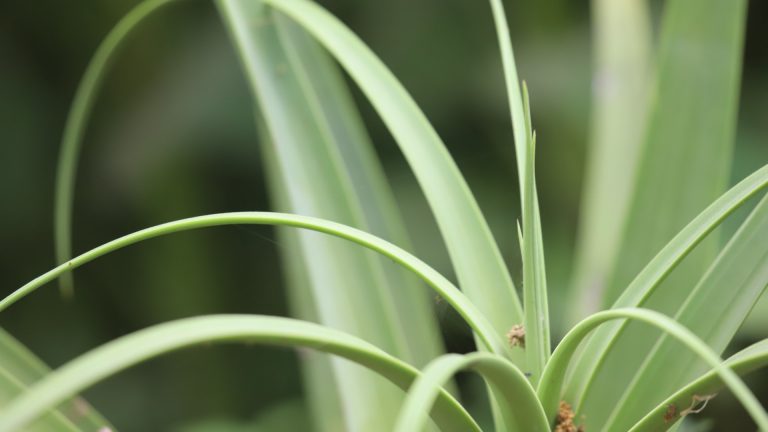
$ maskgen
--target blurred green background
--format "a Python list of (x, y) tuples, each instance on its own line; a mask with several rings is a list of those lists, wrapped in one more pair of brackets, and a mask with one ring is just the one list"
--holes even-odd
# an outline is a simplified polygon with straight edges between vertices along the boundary
[[(249, 93), (235, 53), (212, 3), (183, 1), (143, 25), (122, 51), (108, 76), (88, 130), (77, 182), (74, 235), (76, 253), (137, 229), (183, 217), (216, 212), (269, 209)], [(179, 234), (134, 246), (96, 261), (76, 272), (76, 297), (65, 302), (52, 284), (3, 314), (0, 323), (53, 367), (118, 336), (175, 318), (214, 313), (254, 313), (286, 315), (278, 250), (272, 229), (227, 227)], [(488, 4), (475, 0), (392, 0), (387, 2), (328, 0), (320, 1), (349, 25), (377, 52), (410, 90), (448, 145), (480, 203), (518, 282), (520, 278), (515, 228), (518, 200), (511, 133), (499, 57)], [(0, 2), (0, 240), (0, 294), (6, 294), (54, 265), (52, 234), (54, 176), (60, 138), (68, 107), (85, 66), (105, 33), (138, 1), (4, 1)], [(591, 78), (590, 3), (584, 0), (507, 1), (520, 76), (530, 85), (534, 123), (538, 133), (538, 176), (555, 328), (563, 306), (559, 293), (568, 286), (588, 134)], [(85, 395), (112, 423), (125, 430), (190, 430), (213, 421), (249, 422), (276, 404), (291, 413), (300, 402), (301, 380), (295, 354), (286, 350), (233, 346), (203, 347), (169, 355), (130, 370), (91, 389)], [(768, 3), (754, 0), (750, 5), (736, 151), (733, 181), (768, 162), (768, 43)], [(450, 276), (448, 259), (427, 205), (396, 146), (370, 107), (356, 94), (412, 233), (417, 255)], [(451, 350), (470, 350), (472, 337), (444, 305), (436, 305)], [(755, 314), (738, 345), (767, 335), (768, 312)], [(762, 372), (751, 380), (764, 404), (768, 404), (768, 373)], [(734, 402), (717, 403), (710, 413), (739, 412)], [(652, 2), (657, 15), (662, 2)]]

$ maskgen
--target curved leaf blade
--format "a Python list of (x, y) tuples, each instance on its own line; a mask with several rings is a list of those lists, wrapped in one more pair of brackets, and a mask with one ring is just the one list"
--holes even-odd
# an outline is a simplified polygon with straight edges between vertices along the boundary
[(559, 344), (545, 370), (537, 391), (548, 418), (554, 419), (567, 368), (577, 348), (592, 330), (609, 321), (632, 319), (653, 326), (678, 340), (711, 366), (729, 388), (752, 417), (761, 429), (768, 430), (768, 414), (743, 381), (730, 369), (722, 365), (722, 361), (716, 353), (691, 331), (667, 316), (652, 310), (636, 308), (621, 308), (608, 310), (596, 313), (583, 320), (568, 333)]
[[(768, 195), (761, 201), (726, 246), (710, 268), (677, 311), (675, 320), (690, 329), (717, 353), (722, 353), (734, 336), (760, 296), (768, 285)], [(667, 337), (661, 336), (651, 350), (643, 355), (644, 361), (639, 369), (632, 371), (633, 379), (614, 406), (612, 414), (606, 424), (606, 429), (625, 430), (645, 412), (673, 391), (706, 370), (706, 365), (690, 352), (680, 352), (678, 344)], [(647, 382), (657, 382), (650, 387)]]
[[(0, 411), (0, 431), (7, 432), (17, 430), (47, 410), (57, 405), (68, 397), (126, 368), (168, 352), (203, 343), (237, 341), (282, 346), (300, 346), (316, 349), (342, 357), (367, 367), (385, 377), (397, 386), (406, 389), (418, 375), (418, 371), (412, 367), (368, 343), (345, 333), (315, 324), (287, 318), (240, 315), (215, 315), (203, 317), (188, 318), (154, 326), (117, 339), (91, 351), (66, 364), (33, 386), (30, 390)], [(441, 391), (433, 417), (438, 424), (448, 427), (459, 426), (471, 430), (477, 427), (473, 420), (447, 392)]]
[(527, 377), (516, 367), (504, 358), (491, 354), (479, 352), (465, 355), (449, 354), (437, 358), (424, 369), (422, 374), (413, 384), (403, 405), (394, 430), (398, 432), (423, 431), (431, 407), (438, 395), (442, 385), (458, 372), (468, 369), (480, 374), (488, 383), (499, 406), (506, 430), (515, 431), (548, 432), (549, 426), (543, 410)]
[[(709, 371), (673, 394), (651, 411), (631, 428), (629, 432), (649, 432), (666, 430), (671, 425), (666, 416), (670, 406), (675, 406), (674, 412), (678, 415), (681, 410), (676, 408), (688, 406), (693, 399), (694, 395), (706, 395), (716, 393), (726, 385), (715, 371)], [(768, 338), (748, 347), (734, 355), (725, 361), (724, 365), (733, 370), (737, 375), (744, 375), (754, 370), (768, 366)]]
[[(731, 214), (751, 198), (768, 187), (768, 164), (737, 184), (715, 201), (695, 218), (682, 230), (656, 255), (634, 279), (614, 304), (612, 308), (641, 307), (669, 274), (699, 243)], [(603, 363), (603, 358), (613, 345), (625, 327), (625, 323), (612, 323), (597, 329), (575, 364), (567, 386), (568, 397), (577, 400), (590, 384), (596, 370)]]
[(489, 351), (502, 355), (507, 352), (508, 348), (503, 339), (497, 336), (491, 325), (467, 297), (442, 275), (414, 256), (389, 242), (357, 229), (333, 222), (313, 217), (269, 212), (234, 212), (194, 217), (166, 223), (132, 233), (97, 247), (59, 266), (36, 278), (4, 298), (0, 303), (0, 311), (4, 310), (39, 287), (53, 280), (61, 275), (108, 253), (144, 240), (171, 233), (193, 229), (215, 226), (243, 224), (270, 224), (307, 229), (334, 236), (353, 242), (377, 252), (395, 261), (416, 274), (435, 290), (465, 318)]
[[(18, 341), (5, 331), (0, 328), (0, 407), (5, 406), (11, 400), (27, 391), (30, 386), (50, 372), (50, 368), (46, 365)], [(67, 401), (48, 413), (28, 428), (29, 432), (78, 431), (96, 430), (103, 427), (110, 427), (109, 423), (87, 402), (78, 396)]]
[(497, 246), (471, 192), (439, 137), (416, 104), (392, 74), (364, 43), (334, 17), (315, 4), (304, 0), (268, 0), (267, 3), (289, 16), (301, 25), (326, 47), (362, 89), (394, 136), (424, 191), (442, 233), (462, 288), (493, 325), (500, 337), (514, 324), (521, 322), (522, 311), (510, 277), (504, 266)]
[[(746, 0), (673, 0), (665, 3), (661, 27), (655, 82), (643, 147), (635, 180), (633, 196), (616, 262), (604, 295), (604, 307), (616, 301), (633, 277), (677, 231), (720, 195), (727, 185), (735, 134), (746, 11)], [(658, 337), (650, 329), (628, 323), (624, 337), (615, 342), (616, 348), (607, 354), (601, 368), (594, 378), (595, 386), (587, 391), (578, 407), (579, 412), (588, 414), (591, 423), (603, 426), (616, 401), (632, 379), (624, 371), (638, 368)], [(713, 236), (703, 241), (666, 279), (662, 288), (650, 296), (643, 306), (673, 316), (717, 255), (718, 239)]]
[[(54, 230), (57, 262), (61, 263), (68, 260), (72, 253), (72, 218), (75, 181), (79, 156), (87, 124), (102, 82), (114, 55), (133, 30), (147, 18), (178, 0), (147, 0), (140, 3), (121, 19), (100, 44), (88, 65), (76, 91), (66, 122), (61, 144), (56, 176), (56, 185), (54, 209)], [(70, 297), (73, 293), (73, 280), (70, 274), (61, 280), (61, 292)]]

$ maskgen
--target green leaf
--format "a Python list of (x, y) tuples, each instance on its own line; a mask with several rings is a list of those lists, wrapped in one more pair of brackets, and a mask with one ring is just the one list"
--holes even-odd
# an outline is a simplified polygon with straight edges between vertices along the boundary
[[(719, 375), (714, 371), (710, 371), (689, 384), (679, 389), (650, 412), (631, 428), (630, 432), (649, 432), (662, 431), (669, 427), (665, 418), (670, 406), (674, 406), (674, 412), (678, 415), (682, 410), (691, 405), (694, 395), (702, 396), (717, 393), (725, 385)], [(768, 338), (744, 349), (726, 360), (725, 365), (739, 375), (744, 375), (750, 372), (768, 366)]]
[[(278, 13), (275, 17), (275, 23), (291, 62), (290, 66), (301, 83), (308, 103), (314, 107), (315, 118), (333, 139), (325, 144), (327, 154), (339, 153), (335, 158), (343, 188), (349, 195), (350, 207), (359, 214), (360, 226), (370, 233), (394, 243), (407, 250), (410, 245), (401, 217), (396, 207), (394, 197), (359, 113), (344, 81), (341, 71), (325, 50), (316, 43), (302, 28)], [(399, 266), (383, 258), (376, 258), (383, 269), (386, 289), (395, 305), (398, 323), (404, 332), (407, 359), (418, 367), (445, 351), (427, 291), (420, 288), (419, 280)], [(299, 141), (296, 146), (308, 153), (313, 149)], [(316, 160), (319, 155), (313, 154)]]
[[(369, 225), (359, 202), (354, 183), (344, 168), (344, 161), (336, 143), (354, 139), (362, 133), (342, 118), (353, 109), (340, 110), (341, 106), (349, 105), (348, 96), (330, 90), (341, 87), (333, 73), (337, 73), (318, 47), (293, 23), (275, 15), (272, 10), (257, 2), (222, 2), (221, 6), (224, 18), (230, 25), (270, 135), (274, 157), (286, 175), (282, 177), (291, 211), (335, 220), (369, 230)], [(335, 268), (347, 283), (335, 284), (339, 291), (317, 292), (317, 296), (326, 296), (330, 300), (343, 297), (347, 309), (370, 317), (370, 323), (355, 322), (354, 318), (337, 320), (335, 326), (345, 328), (389, 349), (409, 360), (416, 361), (411, 351), (420, 345), (409, 340), (403, 320), (414, 320), (415, 315), (401, 320), (403, 313), (394, 301), (401, 292), (405, 299), (418, 297), (420, 308), (409, 307), (405, 312), (430, 316), (425, 294), (416, 292), (403, 285), (388, 287), (382, 261), (367, 254), (357, 255), (346, 245), (334, 248), (334, 241), (323, 237), (320, 243), (305, 251), (316, 261), (327, 260), (325, 274)], [(330, 324), (338, 313), (331, 315), (326, 307), (320, 307), (321, 320)], [(316, 271), (312, 270), (310, 266), (311, 281), (317, 289), (325, 284)], [(440, 352), (433, 341), (433, 352), (421, 352), (418, 359), (421, 363)], [(350, 292), (361, 284), (372, 287), (362, 298)], [(424, 340), (438, 340), (436, 326), (433, 322), (431, 333), (424, 333)], [(430, 345), (422, 343), (421, 349)], [(312, 242), (302, 239), (303, 244)]]
[(496, 400), (503, 403), (498, 406), (505, 421), (506, 430), (515, 431), (549, 432), (549, 425), (533, 388), (525, 375), (509, 361), (499, 356), (479, 352), (465, 355), (449, 354), (437, 358), (424, 369), (422, 374), (413, 384), (403, 405), (394, 430), (398, 432), (422, 431), (426, 424), (427, 416), (444, 383), (457, 373), (466, 369), (473, 370), (482, 376), (489, 385)]
[[(60, 163), (56, 211), (57, 248), (60, 260), (64, 260), (71, 255), (71, 235), (70, 231), (75, 172), (85, 125), (100, 84), (111, 60), (122, 42), (140, 22), (170, 1), (164, 1), (150, 1), (143, 3), (128, 14), (107, 37), (98, 50), (89, 67), (78, 91), (65, 133)], [(427, 317), (430, 309), (424, 293), (413, 290), (413, 281), (404, 279), (402, 270), (387, 262), (387, 273), (397, 284), (392, 288), (399, 291), (400, 296), (395, 298), (399, 303), (395, 309), (408, 316), (402, 317), (394, 323), (402, 322), (406, 328), (411, 320), (419, 319), (420, 326), (410, 330), (405, 334), (411, 336), (409, 348), (415, 357), (410, 359), (422, 364), (440, 352), (440, 341), (435, 322), (430, 326)], [(348, 109), (335, 117), (336, 122), (329, 121), (333, 133), (344, 135), (349, 140), (359, 138), (360, 133), (349, 125), (354, 122), (354, 117), (350, 116), (352, 110)], [(365, 151), (355, 153), (356, 158), (353, 162), (365, 162)], [(330, 85), (318, 85), (317, 89), (329, 91)], [(376, 214), (386, 214), (385, 210), (377, 208)], [(65, 280), (65, 286), (71, 286), (71, 280)], [(317, 75), (307, 75), (309, 80), (314, 79)], [(323, 113), (328, 113), (327, 107), (321, 107)], [(313, 64), (314, 72), (318, 71), (317, 64)], [(370, 169), (372, 164), (368, 163), (365, 167)], [(307, 53), (309, 49), (304, 49), (303, 55)], [(321, 84), (329, 84), (326, 76), (326, 81)], [(379, 187), (375, 192), (382, 192)], [(324, 101), (323, 97), (317, 99)]]
[(612, 0), (592, 0), (593, 61), (591, 122), (589, 143), (581, 203), (574, 269), (568, 311), (572, 323), (601, 308), (600, 294), (608, 283), (607, 279), (619, 251), (619, 244), (630, 199), (644, 131), (651, 71), (651, 26), (647, 0), (616, 1)]
[[(612, 279), (606, 289), (603, 304), (607, 306), (616, 300), (626, 285), (642, 267), (679, 229), (723, 192), (727, 184), (735, 134), (746, 9), (746, 0), (673, 0), (666, 3), (662, 24), (654, 94), (632, 200), (620, 253)], [(694, 283), (716, 252), (716, 241), (710, 245), (708, 254), (688, 259), (697, 260), (690, 270), (694, 280), (683, 277), (680, 281)]]
[[(101, 84), (115, 54), (132, 31), (147, 18), (171, 4), (177, 0), (148, 0), (140, 3), (121, 19), (109, 33), (100, 45), (89, 63), (79, 84), (67, 118), (61, 144), (57, 170), (54, 212), (54, 227), (57, 261), (60, 263), (68, 260), (72, 253), (72, 216), (76, 175), (79, 156), (87, 124)], [(70, 296), (73, 291), (72, 275), (68, 275), (60, 281), (63, 294)]]
[[(677, 312), (675, 320), (690, 329), (718, 354), (723, 352), (768, 284), (768, 195), (761, 201), (731, 240)], [(694, 355), (687, 352), (681, 354), (678, 343), (663, 336), (645, 356), (641, 368), (631, 372), (634, 378), (614, 407), (606, 428), (614, 430), (625, 430), (644, 413), (672, 392), (700, 374), (707, 367)]]
[(539, 208), (535, 180), (535, 134), (531, 126), (530, 107), (527, 88), (524, 84), (521, 93), (507, 21), (503, 5), (500, 0), (490, 0), (502, 61), (513, 129), (520, 189), (522, 216), (522, 231), (521, 252), (523, 265), (524, 317), (526, 337), (526, 368), (531, 374), (531, 379), (534, 384), (538, 382), (541, 372), (549, 357), (551, 348), (549, 324), (546, 277)]
[(692, 332), (672, 319), (656, 311), (636, 308), (623, 308), (604, 311), (593, 314), (576, 325), (563, 339), (556, 349), (546, 367), (537, 391), (548, 419), (554, 419), (567, 367), (580, 344), (590, 332), (605, 322), (620, 319), (633, 319), (657, 328), (685, 345), (700, 358), (709, 364), (749, 413), (761, 429), (768, 430), (768, 415), (754, 395), (739, 377), (731, 369), (722, 366), (722, 361), (717, 354)]
[[(616, 263), (605, 292), (603, 306), (614, 303), (637, 273), (676, 232), (721, 194), (728, 180), (734, 136), (746, 7), (744, 0), (672, 0), (666, 2), (662, 20), (655, 81), (648, 120), (648, 125), (624, 232)], [(629, 323), (622, 337), (616, 340), (596, 374), (590, 372), (576, 376), (577, 380), (590, 380), (594, 383), (578, 398), (577, 411), (589, 415), (591, 424), (603, 425), (616, 401), (632, 379), (626, 372), (640, 367), (643, 358), (658, 338), (650, 329)], [(713, 236), (703, 242), (667, 277), (662, 286), (643, 303), (644, 307), (673, 316), (717, 254), (718, 239)], [(602, 351), (590, 351), (588, 355), (602, 355)]]
[[(339, 108), (346, 100), (330, 90), (331, 74), (338, 73), (301, 28), (278, 14), (262, 1), (218, 1), (223, 20), (229, 28), (269, 136), (271, 160), (278, 164), (281, 184), (288, 210), (292, 212), (326, 218), (368, 230), (369, 226), (337, 143), (355, 137), (348, 123), (340, 120), (344, 115)], [(361, 253), (349, 244), (314, 233), (298, 233), (299, 257), (303, 260), (315, 303), (316, 315), (320, 322), (363, 338), (408, 361), (422, 364), (441, 351), (435, 348), (439, 337), (423, 291), (404, 292), (408, 284), (388, 285), (383, 260), (369, 253)], [(376, 376), (346, 362), (332, 361), (335, 382), (339, 389), (346, 427), (351, 430), (385, 430), (395, 413), (400, 396)], [(411, 338), (406, 325), (420, 316), (425, 317), (425, 333), (420, 335), (428, 342), (421, 345)], [(400, 309), (395, 298), (401, 293), (406, 299), (420, 296), (415, 308)], [(414, 314), (404, 319), (404, 313)]]
[[(646, 266), (629, 285), (620, 298), (614, 303), (613, 308), (644, 306), (651, 295), (660, 288), (661, 283), (684, 258), (710, 233), (726, 218), (752, 197), (759, 193), (768, 186), (768, 164), (736, 185), (709, 206), (673, 238)], [(600, 368), (608, 352), (615, 349), (615, 342), (624, 331), (625, 323), (606, 325), (597, 330), (590, 340), (575, 364), (567, 386), (567, 397), (576, 402), (584, 392), (584, 388), (592, 385), (596, 370)]]
[[(0, 414), (0, 431), (10, 432), (21, 428), (49, 409), (53, 408), (70, 396), (122, 370), (165, 353), (195, 345), (214, 342), (238, 342), (259, 343), (277, 346), (302, 346), (333, 354), (362, 365), (385, 377), (404, 390), (418, 377), (418, 370), (364, 341), (342, 332), (311, 323), (286, 318), (239, 315), (220, 315), (184, 319), (151, 327), (113, 341), (91, 351), (66, 364), (33, 386), (30, 390), (7, 406)], [(447, 392), (442, 390), (432, 416), (438, 425), (455, 430), (473, 430), (477, 427), (471, 418)]]
[[(276, 225), (301, 228), (335, 236), (358, 244), (386, 256), (416, 274), (438, 293), (464, 317), (488, 350), (499, 355), (505, 354), (509, 349), (503, 339), (497, 335), (488, 321), (471, 301), (449, 281), (439, 273), (411, 254), (388, 242), (365, 232), (340, 224), (313, 217), (269, 212), (234, 212), (194, 217), (166, 223), (135, 232), (119, 238), (84, 253), (32, 280), (0, 301), (0, 312), (33, 291), (63, 274), (106, 254), (141, 241), (168, 234), (188, 230), (216, 226), (246, 224)], [(364, 290), (365, 286), (357, 289)]]
[[(4, 330), (0, 329), (0, 407), (4, 407), (14, 398), (27, 391), (29, 386), (49, 373), (50, 369), (39, 359), (25, 347)], [(73, 397), (45, 415), (27, 429), (31, 432), (69, 431), (88, 431), (111, 426), (88, 403), (80, 397)]]
[(294, 19), (326, 47), (359, 86), (379, 113), (398, 143), (422, 188), (433, 211), (445, 240), (462, 288), (493, 325), (499, 335), (503, 335), (512, 325), (521, 322), (522, 312), (511, 279), (503, 264), (499, 251), (468, 187), (442, 142), (422, 112), (399, 82), (366, 45), (335, 18), (320, 7), (305, 0), (268, 0), (269, 4)]
[(529, 101), (527, 88), (524, 84), (523, 89), (526, 118), (526, 130), (528, 136), (525, 167), (525, 174), (521, 181), (522, 185), (523, 233), (524, 241), (522, 245), (523, 266), (524, 302), (527, 364), (531, 374), (531, 380), (534, 385), (539, 381), (541, 373), (550, 356), (551, 344), (550, 337), (546, 279), (542, 236), (537, 192), (535, 182), (535, 132), (532, 132)]
[[(339, 390), (335, 383), (335, 377), (330, 358), (321, 353), (310, 351), (299, 358), (303, 369), (302, 377), (305, 397), (312, 417), (312, 423), (317, 431), (332, 431), (343, 430), (343, 411)], [(290, 315), (312, 322), (319, 322), (316, 302), (313, 295), (308, 273), (302, 258), (298, 232), (287, 227), (276, 227), (277, 242), (283, 246), (278, 249), (282, 262)], [(275, 158), (262, 115), (257, 115), (256, 120), (261, 146), (262, 153), (272, 207), (281, 211), (287, 210), (290, 206), (281, 181), (280, 167)]]

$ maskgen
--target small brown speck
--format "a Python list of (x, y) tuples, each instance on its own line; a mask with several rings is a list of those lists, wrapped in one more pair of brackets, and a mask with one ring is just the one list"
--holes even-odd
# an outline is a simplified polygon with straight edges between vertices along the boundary
[(675, 404), (669, 404), (665, 413), (664, 418), (665, 424), (666, 424), (673, 421), (677, 418), (677, 408)]
[(520, 346), (521, 348), (525, 348), (525, 330), (523, 325), (517, 324), (510, 329), (507, 334), (508, 341), (511, 347)]

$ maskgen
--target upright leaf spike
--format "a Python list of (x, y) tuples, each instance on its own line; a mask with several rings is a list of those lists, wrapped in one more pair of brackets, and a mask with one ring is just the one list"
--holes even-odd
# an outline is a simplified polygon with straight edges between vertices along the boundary
[(513, 129), (522, 205), (523, 242), (521, 246), (523, 250), (524, 320), (527, 334), (530, 338), (526, 345), (526, 363), (533, 383), (537, 382), (550, 354), (550, 346), (549, 323), (543, 250), (536, 189), (534, 179), (533, 140), (527, 87), (523, 81), (522, 93), (518, 78), (507, 20), (501, 0), (490, 0), (502, 60)]
[(528, 88), (523, 81), (523, 105), (525, 122), (526, 140), (525, 164), (523, 173), (521, 173), (523, 225), (523, 275), (524, 307), (526, 338), (526, 359), (532, 382), (537, 383), (550, 355), (550, 342), (548, 308), (541, 230), (534, 174), (535, 170), (535, 134), (532, 130)]

